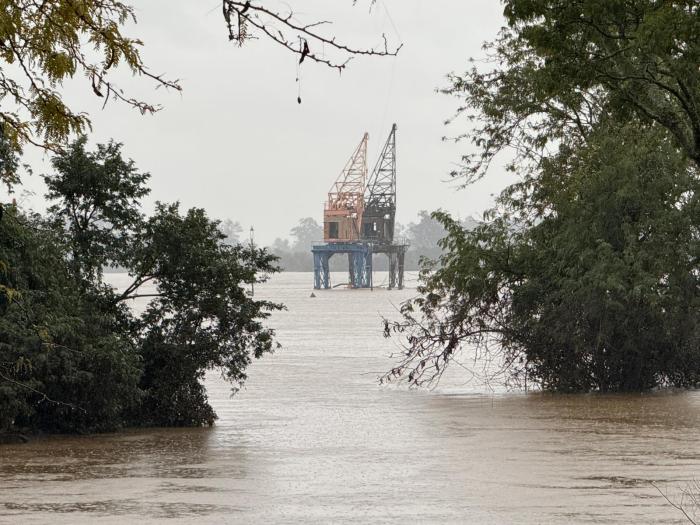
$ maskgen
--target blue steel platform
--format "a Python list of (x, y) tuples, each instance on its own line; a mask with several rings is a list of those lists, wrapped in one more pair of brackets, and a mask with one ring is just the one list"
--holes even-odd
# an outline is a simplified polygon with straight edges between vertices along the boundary
[(359, 242), (334, 242), (311, 247), (314, 259), (314, 289), (327, 289), (331, 287), (330, 278), (329, 261), (332, 256), (338, 254), (347, 254), (349, 262), (349, 272), (350, 286), (354, 288), (372, 288), (372, 249), (370, 244)]
[(332, 242), (314, 245), (312, 249), (314, 260), (314, 289), (331, 289), (329, 261), (332, 256), (338, 254), (347, 254), (349, 263), (349, 280), (351, 288), (372, 288), (372, 257), (374, 253), (385, 253), (389, 259), (389, 289), (396, 288), (403, 289), (404, 257), (407, 248), (407, 244), (378, 244), (358, 241), (356, 242)]

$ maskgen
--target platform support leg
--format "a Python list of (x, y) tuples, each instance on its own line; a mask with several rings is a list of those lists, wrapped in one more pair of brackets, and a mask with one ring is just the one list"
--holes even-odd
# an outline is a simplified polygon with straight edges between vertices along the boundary
[(373, 276), (373, 267), (372, 265), (373, 261), (371, 248), (368, 247), (366, 251), (362, 252), (363, 262), (363, 282), (364, 288), (373, 288), (372, 278)]
[(397, 258), (397, 254), (393, 252), (388, 252), (387, 254), (389, 265), (389, 283), (388, 288), (391, 290), (397, 286), (397, 266), (398, 262)]
[(330, 276), (329, 261), (332, 255), (333, 254), (323, 254), (322, 259), (322, 268), (323, 276), (322, 283), (324, 289), (329, 289), (331, 286), (330, 280)]
[(314, 252), (314, 289), (330, 289), (330, 277), (329, 264), (330, 254)]
[(350, 283), (353, 288), (370, 288), (372, 284), (371, 282), (372, 274), (372, 251), (368, 248), (362, 250), (358, 250), (348, 254), (349, 258), (349, 263)]
[(318, 290), (321, 289), (321, 276), (322, 272), (321, 265), (321, 254), (313, 252), (314, 266), (314, 289)]
[(348, 255), (348, 281), (351, 288), (356, 288), (358, 287), (357, 283), (357, 279), (355, 265), (355, 253), (351, 251)]

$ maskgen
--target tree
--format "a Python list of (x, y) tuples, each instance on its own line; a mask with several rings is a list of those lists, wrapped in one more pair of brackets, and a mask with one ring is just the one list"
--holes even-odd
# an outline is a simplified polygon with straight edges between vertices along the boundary
[(453, 174), (466, 176), (466, 181), (483, 176), (494, 156), (506, 148), (517, 153), (511, 169), (524, 170), (523, 164), (535, 165), (548, 150), (572, 134), (585, 137), (602, 115), (624, 120), (633, 115), (643, 123), (657, 123), (670, 131), (677, 144), (691, 160), (700, 161), (700, 73), (696, 67), (700, 57), (700, 27), (697, 2), (690, 0), (676, 2), (583, 0), (576, 2), (553, 0), (504, 0), (507, 25), (496, 41), (485, 45), (492, 63), (498, 64), (494, 69), (484, 72), (475, 67), (463, 75), (451, 75), (451, 86), (445, 91), (463, 100), (459, 113), (478, 123), (469, 137), (479, 153), (466, 155), (464, 169)]
[[(2, 128), (0, 126), (0, 184), (4, 184), (9, 191), (19, 180), (17, 175), (17, 171), (19, 164), (19, 158), (2, 132)], [(14, 290), (8, 286), (6, 277), (9, 270), (8, 262), (0, 257), (0, 305), (5, 304), (13, 298)], [(5, 216), (5, 210), (7, 206), (0, 202), (0, 224)]]
[[(223, 0), (223, 14), (228, 30), (229, 40), (237, 42), (241, 46), (247, 41), (261, 37), (268, 38), (286, 50), (299, 55), (299, 64), (308, 59), (335, 69), (342, 72), (353, 57), (362, 55), (371, 56), (395, 56), (401, 48), (403, 44), (390, 48), (385, 35), (383, 35), (383, 46), (369, 49), (354, 48), (340, 42), (333, 36), (323, 32), (321, 28), (331, 23), (327, 21), (305, 23), (299, 22), (291, 7), (286, 12), (269, 8), (260, 4), (254, 4), (248, 1)], [(337, 53), (341, 58), (328, 58), (326, 50)], [(370, 5), (374, 5), (377, 0), (372, 0)]]
[(384, 379), (405, 378), (415, 386), (436, 381), (464, 347), (470, 347), (478, 358), (497, 359), (507, 380), (562, 391), (642, 390), (663, 385), (689, 386), (698, 383), (700, 355), (698, 161), (698, 125), (696, 108), (700, 95), (697, 66), (699, 18), (697, 2), (504, 0), (507, 26), (486, 49), (497, 66), (486, 73), (475, 68), (463, 76), (453, 76), (448, 92), (463, 99), (458, 112), (476, 123), (468, 136), (478, 152), (464, 157), (464, 169), (459, 173), (467, 183), (485, 175), (494, 156), (507, 148), (515, 154), (509, 168), (519, 174), (521, 181), (506, 188), (482, 225), (469, 232), (445, 213), (435, 214), (447, 230), (439, 265), (421, 270), (421, 297), (403, 306), (403, 321), (384, 325), (388, 336), (394, 331), (405, 335), (406, 350), (396, 367)]
[(404, 321), (385, 327), (407, 336), (408, 348), (401, 362), (385, 379), (404, 375), (415, 386), (436, 381), (462, 346), (471, 346), (479, 356), (499, 359), (509, 380), (561, 391), (645, 390), (660, 385), (690, 386), (700, 381), (700, 234), (700, 199), (697, 168), (676, 150), (668, 133), (657, 125), (648, 130), (638, 122), (621, 125), (607, 122), (600, 125), (579, 148), (562, 147), (533, 177), (504, 191), (491, 215), (493, 220), (469, 232), (445, 214), (437, 215), (448, 231), (440, 267), (432, 273), (427, 268), (423, 273), (422, 297), (403, 306)]
[(294, 240), (292, 247), (292, 250), (299, 252), (309, 252), (315, 242), (320, 242), (323, 238), (323, 227), (318, 224), (314, 218), (307, 217), (299, 220), (298, 225), (291, 229), (290, 233)]
[[(100, 0), (35, 2), (30, 0), (2, 1), (0, 20), (2, 32), (1, 60), (15, 67), (3, 67), (0, 73), (0, 98), (7, 103), (0, 112), (0, 127), (12, 150), (18, 153), (27, 142), (59, 152), (71, 135), (82, 135), (90, 129), (90, 120), (87, 114), (70, 106), (64, 99), (61, 88), (64, 81), (77, 75), (85, 77), (91, 93), (107, 102), (113, 100), (130, 106), (143, 113), (156, 113), (161, 106), (130, 95), (115, 83), (113, 74), (121, 65), (137, 76), (146, 78), (157, 87), (181, 90), (179, 82), (154, 73), (143, 61), (140, 52), (142, 41), (124, 34), (125, 23), (136, 20), (134, 10), (129, 4), (116, 0)], [(301, 24), (293, 14), (272, 10), (258, 3), (224, 0), (221, 5), (229, 39), (240, 45), (254, 38), (271, 39), (293, 53), (300, 55), (300, 64), (305, 58), (342, 70), (350, 57), (358, 55), (381, 56), (395, 54), (398, 49), (364, 49), (349, 47), (321, 29), (329, 22), (313, 22)], [(330, 60), (326, 54), (316, 52), (321, 44), (326, 51), (335, 50), (340, 61)]]
[(122, 160), (121, 151), (122, 145), (114, 142), (97, 146), (97, 151), (88, 153), (85, 149), (87, 138), (83, 136), (71, 144), (68, 149), (52, 157), (52, 165), (57, 173), (43, 176), (48, 189), (47, 199), (55, 202), (48, 209), (58, 227), (66, 229), (67, 241), (71, 249), (71, 264), (77, 277), (93, 283), (100, 278), (103, 267), (110, 264), (123, 266), (128, 263), (126, 257), (131, 237), (141, 224), (140, 199), (150, 192), (145, 185), (151, 175), (137, 172), (133, 161)]
[(0, 432), (10, 429), (51, 432), (81, 432), (113, 430), (123, 425), (123, 413), (139, 402), (140, 360), (132, 339), (124, 329), (127, 313), (122, 309), (114, 309), (102, 299), (102, 290), (86, 290), (66, 264), (70, 251), (63, 241), (62, 232), (53, 230), (47, 222), (35, 215), (26, 215), (11, 207), (0, 225), (0, 259), (8, 261), (8, 270), (1, 279), (16, 291), (0, 308)]
[(282, 253), (291, 251), (291, 247), (288, 239), (275, 238), (270, 248), (272, 252), (278, 255)]
[(670, 497), (667, 492), (662, 490), (655, 482), (650, 483), (657, 490), (666, 503), (683, 515), (686, 522), (692, 525), (697, 525), (699, 520), (700, 508), (700, 482), (693, 480), (680, 490), (680, 494), (675, 498)]
[(439, 245), (439, 241), (445, 236), (446, 232), (442, 224), (434, 218), (425, 209), (418, 212), (418, 223), (411, 222), (407, 228), (407, 234), (408, 240), (412, 249), (424, 256), (431, 259), (437, 258), (441, 252)]
[[(3, 132), (2, 126), (0, 126), (0, 184), (5, 185), (6, 189), (11, 192), (12, 188), (19, 182), (18, 170), (20, 166), (19, 158), (15, 150), (12, 145)], [(28, 166), (24, 165), (25, 170), (31, 171)], [(2, 216), (0, 211), (0, 221)], [(0, 202), (0, 207), (3, 205)]]
[[(0, 300), (0, 431), (17, 428), (35, 431), (85, 432), (110, 430), (125, 425), (199, 425), (213, 422), (215, 417), (200, 381), (206, 371), (215, 368), (237, 389), (244, 382), (248, 363), (275, 349), (274, 331), (264, 323), (282, 305), (249, 297), (247, 291), (252, 282), (263, 282), (275, 270), (275, 257), (264, 250), (226, 244), (219, 222), (209, 219), (201, 208), (180, 213), (178, 204), (158, 204), (155, 214), (148, 219), (139, 212), (147, 175), (138, 173), (132, 161), (122, 159), (120, 146), (111, 142), (89, 153), (82, 138), (53, 159), (57, 172), (48, 177), (51, 216), (25, 215), (12, 206), (0, 224), (0, 260), (8, 262), (0, 268), (0, 284), (6, 292)], [(118, 263), (128, 270), (133, 280), (124, 290), (115, 291), (102, 280), (101, 267)], [(137, 317), (127, 304), (136, 297), (150, 299), (146, 312)]]
[(84, 113), (71, 109), (65, 102), (60, 91), (61, 84), (66, 79), (79, 73), (86, 77), (94, 94), (106, 100), (113, 98), (135, 107), (143, 113), (157, 111), (158, 107), (126, 95), (111, 79), (112, 70), (123, 64), (135, 74), (149, 78), (159, 85), (180, 90), (179, 84), (150, 72), (140, 57), (138, 40), (125, 36), (122, 32), (125, 22), (135, 19), (132, 7), (117, 0), (76, 2), (69, 0), (59, 0), (54, 2), (4, 2), (0, 17), (3, 33), (2, 59), (8, 64), (16, 64), (18, 73), (11, 73), (14, 69), (4, 68), (0, 77), (0, 98), (13, 102), (15, 109), (5, 107), (0, 115), (4, 132), (15, 150), (20, 150), (23, 144), (31, 143), (55, 149), (61, 146), (71, 134), (82, 134), (89, 129), (90, 121)]
[[(263, 300), (253, 300), (247, 293), (249, 283), (266, 281), (266, 275), (275, 271), (275, 257), (263, 250), (224, 243), (225, 238), (217, 222), (209, 220), (202, 209), (191, 209), (182, 217), (177, 206), (159, 204), (155, 214), (147, 221), (130, 267), (135, 276), (135, 283), (154, 282), (155, 290), (147, 295), (153, 298), (138, 324), (144, 365), (142, 384), (146, 396), (137, 419), (140, 423), (173, 426), (188, 426), (214, 422), (215, 414), (207, 402), (202, 380), (207, 370), (218, 369), (237, 389), (246, 379), (245, 370), (253, 358), (259, 358), (275, 349), (274, 332), (262, 324), (272, 311), (282, 309), (281, 305)], [(125, 300), (144, 295), (132, 284), (118, 299)]]
[(226, 219), (220, 224), (220, 228), (225, 237), (225, 241), (227, 244), (234, 245), (240, 243), (240, 236), (243, 230), (243, 229), (239, 222), (235, 220), (235, 222), (230, 219)]
[[(418, 222), (411, 222), (405, 229), (405, 238), (409, 245), (405, 260), (405, 267), (408, 269), (419, 269), (422, 262), (429, 264), (437, 261), (444, 250), (440, 247), (440, 241), (448, 234), (443, 225), (434, 215), (422, 209), (418, 214)], [(468, 229), (473, 229), (478, 223), (470, 218), (462, 222), (462, 226)], [(400, 238), (397, 234), (395, 237)]]

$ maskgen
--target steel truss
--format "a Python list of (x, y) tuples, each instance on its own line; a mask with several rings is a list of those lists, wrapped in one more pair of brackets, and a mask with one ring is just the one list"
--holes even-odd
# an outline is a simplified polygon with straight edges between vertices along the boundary
[(396, 207), (396, 133), (397, 127), (394, 123), (365, 189), (362, 240), (391, 244), (394, 238)]
[(314, 289), (331, 289), (329, 263), (331, 256), (339, 254), (347, 254), (349, 262), (349, 283), (352, 288), (372, 288), (372, 246), (365, 243), (346, 243), (336, 242), (321, 245), (317, 245), (312, 248), (314, 259)]
[[(335, 182), (329, 191), (324, 211), (324, 240), (331, 242), (355, 241), (360, 239), (360, 233), (364, 208), (364, 196), (367, 179), (367, 147), (369, 136), (366, 132), (362, 139)], [(329, 224), (334, 224), (338, 232), (331, 232)]]
[(331, 257), (338, 254), (348, 255), (349, 265), (349, 285), (354, 288), (372, 288), (372, 258), (375, 253), (385, 254), (389, 260), (389, 288), (404, 288), (404, 263), (407, 244), (394, 243), (396, 207), (396, 135), (397, 127), (394, 123), (374, 169), (368, 181), (366, 160), (368, 135), (366, 134), (329, 192), (324, 212), (324, 239), (328, 242), (313, 247), (314, 269), (314, 289), (331, 289), (329, 262)]
[(335, 255), (348, 255), (349, 269), (348, 275), (350, 288), (373, 288), (372, 273), (373, 267), (372, 258), (374, 254), (385, 253), (389, 260), (389, 289), (397, 288), (402, 290), (404, 286), (404, 264), (407, 245), (375, 245), (368, 243), (331, 243), (313, 246), (312, 250), (314, 261), (314, 289), (330, 289), (332, 285), (330, 276), (329, 261)]

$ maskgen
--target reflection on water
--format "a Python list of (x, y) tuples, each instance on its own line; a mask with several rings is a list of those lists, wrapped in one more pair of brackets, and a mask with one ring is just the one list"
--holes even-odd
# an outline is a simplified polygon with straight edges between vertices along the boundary
[(394, 315), (394, 306), (415, 292), (332, 290), (310, 298), (310, 274), (286, 274), (259, 292), (286, 303), (289, 309), (273, 318), (285, 349), (252, 365), (247, 387), (232, 399), (227, 386), (214, 374), (208, 378), (209, 396), (221, 419), (213, 429), (146, 430), (88, 437), (58, 437), (0, 448), (0, 522), (26, 523), (159, 522), (313, 522), (392, 523), (401, 521), (467, 523), (683, 523), (681, 516), (666, 504), (651, 484), (654, 480), (672, 496), (697, 474), (700, 452), (697, 430), (700, 420), (700, 392), (616, 396), (519, 394), (481, 394), (477, 386), (461, 387), (458, 373), (433, 392), (377, 386), (376, 377), (390, 365), (387, 356), (395, 344), (382, 338), (379, 315)]

